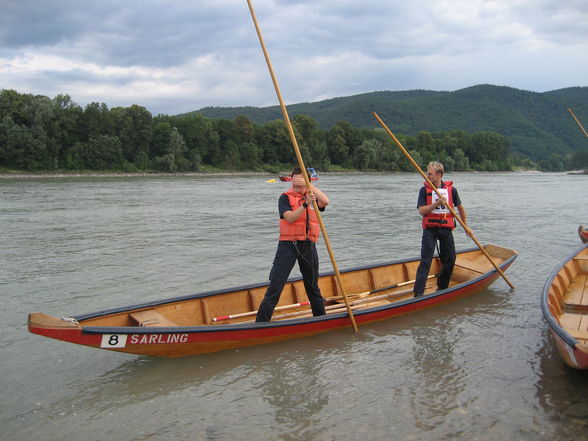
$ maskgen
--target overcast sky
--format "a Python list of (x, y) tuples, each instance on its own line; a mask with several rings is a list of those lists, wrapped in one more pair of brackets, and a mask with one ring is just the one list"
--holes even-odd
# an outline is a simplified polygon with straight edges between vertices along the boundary
[[(588, 0), (252, 0), (284, 100), (289, 103), (307, 102), (379, 90), (401, 90), (422, 89), (451, 91), (483, 83), (507, 86), (539, 92), (574, 86), (588, 86)], [(81, 107), (95, 100), (111, 107), (139, 104), (156, 114), (175, 114), (211, 106), (266, 106), (278, 104), (246, 0), (0, 0), (0, 88), (50, 96), (66, 93)]]

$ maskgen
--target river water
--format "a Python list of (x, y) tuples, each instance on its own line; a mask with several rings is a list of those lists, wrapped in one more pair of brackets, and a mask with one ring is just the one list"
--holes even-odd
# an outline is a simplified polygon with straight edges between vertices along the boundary
[[(588, 440), (588, 373), (565, 368), (549, 337), (540, 310), (540, 292), (550, 271), (580, 244), (576, 231), (579, 223), (588, 224), (588, 176), (529, 173), (480, 174), (458, 173), (446, 176), (456, 183), (472, 229), (481, 243), (493, 243), (517, 250), (520, 255), (506, 275), (516, 288), (513, 292), (500, 278), (488, 290), (458, 302), (363, 327), (355, 334), (349, 329), (300, 340), (179, 359), (158, 359), (90, 349), (29, 334), (26, 327), (27, 313), (39, 310), (56, 316), (70, 316), (128, 304), (267, 280), (276, 245), (278, 195), (288, 184), (265, 182), (269, 175), (223, 176), (0, 179), (0, 224), (1, 362), (0, 440), (295, 440)], [(421, 178), (415, 174), (323, 175), (317, 184), (332, 200), (323, 217), (340, 269), (420, 255), (420, 220), (415, 208)], [(475, 246), (459, 227), (455, 233), (458, 250)], [(319, 244), (322, 271), (332, 270), (323, 242)]]

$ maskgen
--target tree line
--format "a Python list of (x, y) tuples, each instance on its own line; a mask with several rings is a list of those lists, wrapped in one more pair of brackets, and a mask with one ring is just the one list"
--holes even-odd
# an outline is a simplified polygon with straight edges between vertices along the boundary
[[(172, 116), (164, 115), (154, 116), (142, 106), (108, 108), (106, 104), (93, 102), (83, 108), (73, 102), (69, 95), (59, 95), (52, 99), (41, 95), (23, 94), (7, 89), (0, 91), (0, 168), (4, 170), (45, 171), (69, 170), (186, 172), (208, 170), (255, 171), (277, 171), (289, 168), (296, 162), (286, 124), (278, 119), (259, 126), (241, 114), (233, 119), (210, 119), (196, 113)], [(324, 171), (345, 169), (367, 171), (412, 171), (412, 167), (381, 129), (356, 128), (346, 121), (340, 121), (327, 130), (321, 129), (312, 117), (300, 114), (291, 120), (305, 164)], [(494, 132), (467, 133), (463, 131), (447, 131), (432, 133), (424, 131), (415, 136), (396, 135), (418, 163), (424, 166), (431, 160), (441, 160), (448, 170), (463, 171), (471, 170), (488, 171), (510, 170), (515, 167), (537, 168), (537, 163), (511, 153), (509, 138)], [(563, 160), (554, 160), (551, 167), (563, 167)]]

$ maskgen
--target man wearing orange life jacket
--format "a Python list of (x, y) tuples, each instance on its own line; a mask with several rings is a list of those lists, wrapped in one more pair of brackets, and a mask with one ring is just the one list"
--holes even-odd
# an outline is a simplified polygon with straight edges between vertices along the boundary
[(465, 209), (461, 203), (457, 190), (453, 186), (451, 181), (441, 181), (444, 173), (444, 166), (438, 162), (430, 162), (427, 169), (427, 176), (439, 191), (443, 197), (439, 197), (426, 181), (420, 191), (417, 206), (419, 214), (423, 217), (422, 222), (423, 232), (421, 250), (421, 260), (416, 273), (414, 289), (414, 297), (423, 295), (435, 248), (436, 243), (439, 242), (439, 255), (442, 266), (437, 279), (437, 289), (441, 290), (448, 287), (456, 259), (456, 254), (454, 240), (452, 232), (456, 225), (456, 221), (447, 206), (458, 209), (461, 220), (467, 225)]
[(278, 246), (269, 277), (270, 284), (260, 305), (256, 317), (256, 322), (269, 322), (285, 284), (296, 261), (298, 262), (304, 285), (314, 316), (325, 315), (325, 310), (324, 300), (318, 286), (318, 274), (319, 268), (318, 255), (315, 244), (318, 240), (320, 229), (316, 213), (312, 207), (312, 201), (316, 201), (319, 210), (323, 211), (329, 203), (328, 197), (321, 191), (312, 185), (308, 191), (300, 168), (296, 168), (292, 173), (292, 187), (280, 196), (278, 206), (280, 217), (280, 233)]

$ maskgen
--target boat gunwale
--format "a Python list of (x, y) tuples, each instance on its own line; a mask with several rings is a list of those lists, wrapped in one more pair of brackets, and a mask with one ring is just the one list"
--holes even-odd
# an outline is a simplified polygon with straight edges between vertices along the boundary
[[(168, 327), (107, 327), (81, 326), (81, 332), (87, 334), (158, 334), (181, 333), (201, 333), (222, 332), (271, 329), (283, 327), (293, 327), (297, 326), (342, 319), (348, 317), (348, 312), (345, 310), (338, 313), (329, 314), (322, 316), (298, 318), (260, 323), (253, 322), (229, 324)], [(399, 308), (404, 306), (445, 296), (453, 292), (464, 289), (470, 286), (497, 275), (498, 271), (493, 268), (477, 277), (439, 291), (423, 296), (392, 303), (360, 309), (353, 312), (355, 317), (360, 317), (364, 315)], [(519, 255), (512, 250), (513, 254), (500, 265), (501, 270), (508, 268)], [(134, 307), (123, 307), (115, 312), (122, 312), (138, 308), (168, 303), (151, 303)], [(342, 272), (347, 272), (389, 265), (390, 263), (385, 263), (349, 269)], [(206, 292), (189, 299), (214, 295), (214, 292)], [(414, 261), (414, 259), (399, 260), (391, 263), (402, 263), (408, 261)], [(462, 253), (478, 250), (478, 248), (473, 248), (460, 251)], [(264, 286), (267, 284), (255, 284), (255, 287)], [(221, 293), (234, 290), (230, 289), (215, 293)], [(290, 280), (294, 281), (303, 279), (300, 277)], [(87, 318), (99, 317), (98, 314)], [(79, 315), (75, 320), (82, 320)], [(237, 288), (236, 291), (247, 288)], [(322, 275), (331, 275), (331, 273), (326, 273)]]
[(545, 319), (552, 330), (567, 344), (574, 348), (580, 342), (561, 326), (550, 312), (548, 302), (549, 294), (549, 290), (558, 274), (562, 270), (565, 265), (581, 252), (588, 247), (588, 244), (583, 244), (561, 261), (550, 274), (543, 288), (541, 303), (542, 312)]

